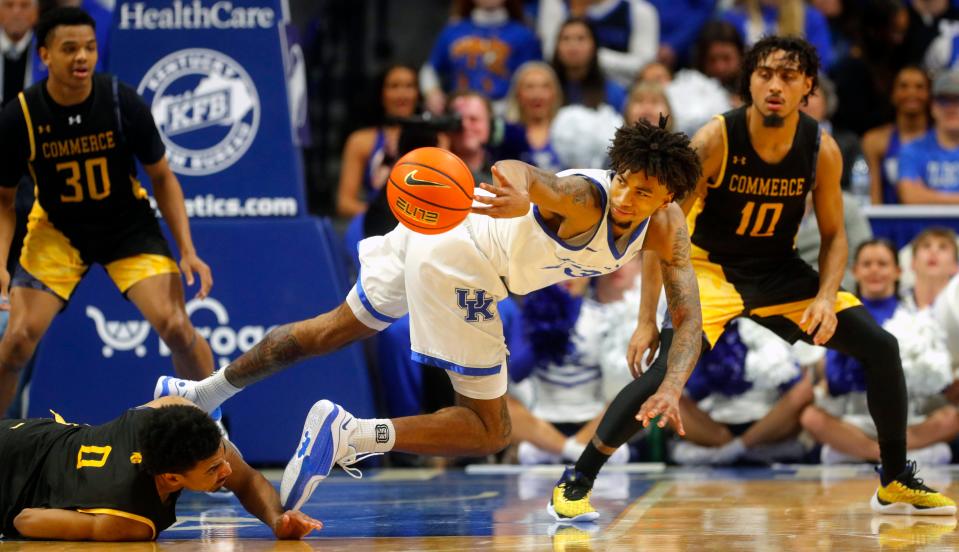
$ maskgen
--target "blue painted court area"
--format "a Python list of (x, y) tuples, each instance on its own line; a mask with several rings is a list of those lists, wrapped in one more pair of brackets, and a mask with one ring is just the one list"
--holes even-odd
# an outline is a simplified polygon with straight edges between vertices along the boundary
[[(508, 465), (480, 465), (461, 470), (367, 470), (362, 480), (353, 480), (336, 469), (333, 477), (322, 483), (304, 510), (326, 526), (303, 541), (276, 541), (268, 528), (245, 513), (235, 499), (218, 499), (200, 494), (186, 494), (180, 500), (177, 524), (163, 533), (157, 543), (115, 544), (0, 541), (0, 552), (307, 552), (313, 550), (350, 552), (412, 550), (455, 552), (490, 550), (504, 552), (551, 551), (682, 552), (691, 551), (780, 552), (927, 551), (959, 550), (956, 517), (884, 516), (872, 513), (868, 503), (878, 483), (870, 465), (826, 467), (803, 465), (743, 469), (667, 468), (657, 464), (610, 465), (597, 481), (591, 501), (602, 516), (597, 523), (572, 526), (555, 523), (544, 510), (551, 490), (561, 471), (559, 466), (530, 468)], [(959, 470), (952, 468), (921, 470), (926, 482), (952, 496), (959, 496)], [(268, 474), (275, 483), (280, 473)]]
[[(411, 469), (407, 470), (368, 470), (359, 481), (338, 472), (320, 485), (302, 511), (324, 522), (324, 530), (314, 535), (324, 538), (492, 536), (497, 535), (547, 535), (554, 522), (545, 509), (552, 488), (561, 473), (559, 468), (553, 467), (519, 473), (468, 473), (462, 470)], [(186, 493), (178, 503), (178, 522), (162, 534), (160, 540), (228, 537), (262, 539), (271, 538), (272, 534), (267, 527), (244, 512), (237, 500), (212, 498), (204, 494)], [(620, 472), (604, 474), (599, 478), (593, 497), (593, 504), (605, 514), (597, 526), (601, 528), (614, 519), (651, 487), (655, 481), (640, 475)]]

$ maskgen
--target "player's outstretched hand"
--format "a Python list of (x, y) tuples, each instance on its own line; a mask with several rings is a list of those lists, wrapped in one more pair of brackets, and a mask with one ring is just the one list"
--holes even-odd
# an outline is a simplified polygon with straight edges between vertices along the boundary
[(628, 347), (626, 356), (627, 364), (633, 377), (637, 378), (641, 375), (642, 359), (643, 354), (647, 353), (647, 365), (651, 365), (659, 348), (660, 334), (658, 327), (654, 324), (639, 324), (631, 337)]
[(498, 166), (494, 165), (491, 170), (496, 184), (480, 183), (479, 188), (491, 193), (496, 197), (491, 197), (474, 194), (474, 199), (486, 207), (473, 207), (471, 212), (497, 218), (513, 218), (525, 215), (530, 210), (530, 200), (525, 187), (517, 188), (511, 180), (514, 177), (505, 175)]
[(7, 311), (10, 309), (9, 294), (9, 288), (11, 277), (6, 267), (0, 267), (0, 311)]
[(813, 343), (816, 345), (823, 345), (830, 340), (835, 331), (837, 324), (837, 318), (835, 312), (835, 301), (817, 298), (806, 308), (800, 321), (800, 327), (809, 335), (813, 335)]
[(185, 277), (187, 286), (192, 286), (194, 283), (194, 272), (199, 276), (200, 282), (200, 288), (195, 297), (201, 299), (207, 297), (213, 284), (212, 273), (208, 265), (195, 254), (190, 254), (182, 256), (179, 266)]
[(665, 427), (668, 421), (680, 436), (684, 436), (685, 432), (680, 415), (678, 402), (681, 391), (665, 390), (660, 389), (659, 391), (644, 402), (635, 418), (642, 423), (644, 428), (657, 416), (662, 416), (657, 424), (661, 428)]
[(277, 539), (284, 540), (297, 540), (306, 536), (314, 530), (321, 530), (323, 526), (322, 522), (312, 518), (299, 511), (287, 511), (277, 518), (273, 526), (273, 530)]

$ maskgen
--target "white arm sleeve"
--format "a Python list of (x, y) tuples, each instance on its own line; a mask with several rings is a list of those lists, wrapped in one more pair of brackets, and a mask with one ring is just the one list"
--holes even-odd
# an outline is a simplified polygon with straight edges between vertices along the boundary
[(568, 15), (563, 0), (540, 0), (537, 25), (537, 32), (541, 40), (543, 57), (547, 62), (551, 61), (554, 53), (558, 37), (558, 33), (563, 23), (567, 18)]
[(628, 52), (620, 52), (604, 48), (599, 49), (599, 63), (607, 75), (627, 86), (631, 85), (633, 80), (640, 69), (649, 62), (655, 59), (659, 43), (659, 24), (658, 13), (654, 6), (643, 0), (631, 0), (631, 33)]

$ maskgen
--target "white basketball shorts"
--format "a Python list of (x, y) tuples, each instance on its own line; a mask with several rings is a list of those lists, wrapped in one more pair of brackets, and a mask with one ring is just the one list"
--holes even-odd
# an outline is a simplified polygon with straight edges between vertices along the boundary
[(496, 399), (507, 392), (506, 348), (502, 324), (497, 309), (497, 302), (507, 297), (507, 290), (500, 277), (470, 235), (469, 219), (445, 234), (433, 235), (418, 234), (400, 225), (386, 235), (367, 238), (359, 242), (360, 276), (347, 297), (347, 302), (355, 316), (368, 327), (380, 331), (409, 312), (412, 360), (446, 370), (457, 393), (470, 398), (484, 400)]

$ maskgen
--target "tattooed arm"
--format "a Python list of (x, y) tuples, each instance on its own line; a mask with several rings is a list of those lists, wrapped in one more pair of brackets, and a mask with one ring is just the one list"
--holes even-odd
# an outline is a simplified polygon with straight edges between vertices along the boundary
[(584, 230), (596, 225), (603, 213), (602, 199), (598, 188), (582, 176), (559, 176), (519, 161), (507, 160), (498, 162), (493, 168), (494, 184), (480, 183), (481, 188), (496, 195), (492, 197), (476, 195), (476, 200), (487, 206), (474, 208), (473, 212), (499, 218), (515, 217), (525, 215), (531, 203), (538, 205), (542, 217), (547, 220), (559, 217), (569, 226)]
[(358, 321), (346, 303), (342, 303), (338, 308), (308, 320), (290, 323), (277, 327), (271, 331), (256, 345), (227, 367), (224, 375), (229, 382), (236, 387), (241, 388), (261, 380), (295, 363), (310, 357), (325, 354), (338, 349), (354, 341), (374, 335), (376, 332)]
[(690, 258), (690, 241), (682, 211), (676, 204), (671, 206), (655, 216), (643, 247), (655, 252), (659, 259), (669, 309), (673, 324), (674, 334), (667, 361), (667, 371), (657, 393), (644, 403), (637, 416), (645, 425), (659, 414), (664, 416), (658, 424), (663, 427), (668, 419), (681, 435), (685, 433), (679, 415), (678, 400), (687, 379), (699, 358), (702, 340), (702, 318), (697, 281)]

